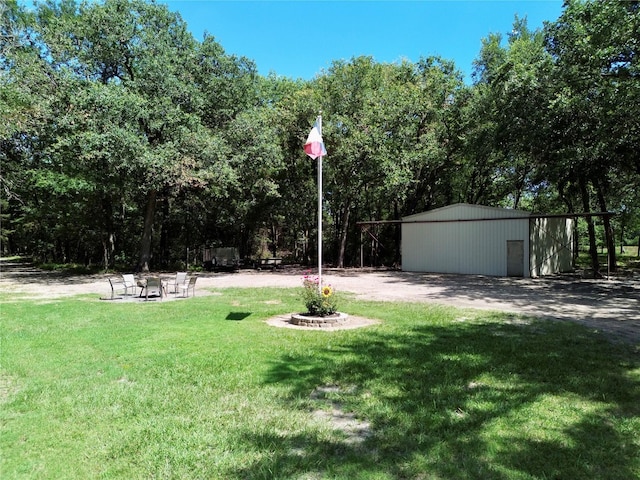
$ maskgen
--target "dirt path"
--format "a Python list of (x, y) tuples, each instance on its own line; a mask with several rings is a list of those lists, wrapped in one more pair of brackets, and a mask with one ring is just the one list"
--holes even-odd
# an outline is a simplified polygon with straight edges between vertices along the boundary
[[(488, 310), (497, 310), (580, 323), (615, 340), (631, 343), (640, 349), (640, 279), (589, 280), (565, 276), (546, 277), (541, 279), (522, 279), (460, 275), (446, 275), (373, 270), (347, 269), (337, 270), (324, 270), (323, 279), (340, 291), (352, 292), (358, 298), (369, 300), (424, 302)], [(96, 294), (96, 298), (110, 296), (110, 288), (107, 279), (110, 275), (66, 275), (38, 270), (27, 264), (0, 260), (0, 289), (4, 292), (15, 292), (37, 297), (52, 298), (82, 294)], [(301, 285), (302, 270), (290, 268), (274, 272), (266, 271), (242, 270), (236, 273), (203, 273), (198, 277), (197, 291), (200, 296), (216, 288), (239, 287), (297, 287)]]

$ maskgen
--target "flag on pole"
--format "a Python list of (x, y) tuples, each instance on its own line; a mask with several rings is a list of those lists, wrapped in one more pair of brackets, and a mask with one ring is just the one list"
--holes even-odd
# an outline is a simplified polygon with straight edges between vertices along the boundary
[(309, 134), (307, 139), (304, 145), (304, 150), (307, 155), (313, 159), (327, 155), (327, 152), (324, 145), (321, 133), (321, 121), (319, 116), (315, 122), (313, 127)]

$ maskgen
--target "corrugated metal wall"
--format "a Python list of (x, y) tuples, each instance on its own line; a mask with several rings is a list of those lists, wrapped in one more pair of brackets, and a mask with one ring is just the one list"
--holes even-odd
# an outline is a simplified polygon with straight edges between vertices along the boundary
[[(489, 275), (494, 276), (507, 276), (507, 241), (520, 240), (524, 242), (524, 268), (525, 276), (529, 271), (529, 213), (527, 212), (464, 204), (458, 204), (404, 218), (402, 226), (402, 270), (409, 271)], [(416, 221), (440, 222), (442, 223), (409, 223)]]
[(494, 218), (529, 217), (530, 213), (525, 211), (475, 205), (462, 203), (458, 203), (444, 207), (424, 212), (402, 218), (403, 222), (420, 221), (424, 220), (435, 221), (468, 220)]
[(531, 221), (530, 248), (530, 272), (533, 277), (558, 273), (569, 272), (573, 270), (573, 220), (566, 218), (537, 218)]

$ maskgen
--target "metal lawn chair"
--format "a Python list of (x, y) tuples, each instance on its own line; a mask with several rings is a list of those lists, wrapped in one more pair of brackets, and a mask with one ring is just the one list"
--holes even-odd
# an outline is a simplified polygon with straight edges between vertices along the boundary
[(188, 297), (189, 295), (189, 290), (193, 291), (192, 292), (192, 295), (195, 296), (195, 285), (197, 278), (196, 276), (192, 276), (188, 278), (188, 282), (182, 285), (181, 288), (183, 295), (184, 296)]
[(150, 296), (159, 296), (162, 301), (164, 291), (162, 281), (159, 277), (148, 277), (143, 287), (145, 295), (145, 299), (148, 300)]
[(168, 282), (167, 287), (167, 293), (173, 293), (177, 295), (181, 289), (182, 286), (186, 284), (187, 280), (187, 272), (177, 272), (175, 279)]
[(137, 282), (133, 274), (122, 274), (123, 284), (125, 286), (125, 290), (124, 294), (127, 295), (129, 292), (130, 289), (133, 295), (136, 291)]
[[(118, 298), (122, 298), (121, 294), (122, 295), (126, 295), (127, 291), (127, 287), (123, 281), (117, 279), (109, 278), (109, 282), (111, 287), (111, 300)], [(121, 289), (120, 295), (117, 290)]]

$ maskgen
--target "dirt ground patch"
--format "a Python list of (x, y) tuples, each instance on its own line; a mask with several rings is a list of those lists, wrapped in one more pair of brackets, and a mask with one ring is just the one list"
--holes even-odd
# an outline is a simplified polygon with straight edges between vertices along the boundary
[[(467, 308), (501, 311), (579, 323), (613, 340), (630, 343), (640, 349), (640, 278), (634, 277), (594, 280), (570, 276), (553, 276), (534, 279), (417, 273), (369, 269), (326, 269), (322, 278), (339, 291), (350, 292), (362, 300), (425, 302)], [(67, 275), (39, 270), (28, 264), (0, 260), (0, 289), (4, 292), (11, 292), (25, 296), (43, 298), (54, 298), (84, 294), (96, 295), (96, 299), (110, 296), (109, 274), (85, 275)], [(217, 289), (232, 287), (297, 287), (301, 285), (302, 269), (288, 268), (275, 271), (242, 270), (235, 273), (200, 273), (196, 286), (196, 296), (211, 294)], [(169, 278), (173, 274), (168, 272), (160, 275)]]

